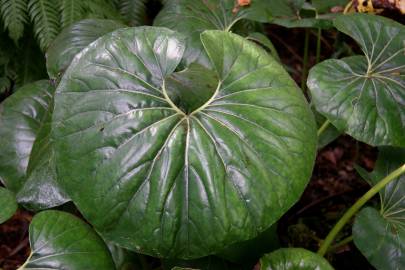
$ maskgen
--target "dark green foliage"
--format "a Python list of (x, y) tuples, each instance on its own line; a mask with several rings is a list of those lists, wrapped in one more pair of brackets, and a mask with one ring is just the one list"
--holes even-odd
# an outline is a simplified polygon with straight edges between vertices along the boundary
[[(107, 270), (158, 269), (245, 270), (310, 269), (329, 270), (333, 269), (322, 256), (334, 253), (354, 238), (354, 245), (377, 270), (400, 269), (404, 263), (405, 244), (404, 148), (389, 148), (385, 145), (405, 147), (404, 26), (381, 16), (358, 14), (345, 15), (333, 13), (335, 6), (344, 7), (349, 0), (245, 0), (0, 0), (0, 93), (3, 100), (0, 106), (0, 223), (7, 221), (20, 206), (32, 211), (43, 211), (34, 216), (30, 228), (31, 255), (20, 269), (94, 269)], [(343, 216), (323, 241), (317, 237), (325, 231), (307, 227), (301, 213), (320, 203), (336, 201), (335, 195), (309, 203), (299, 210), (287, 212), (298, 200), (310, 178), (316, 153), (317, 138), (318, 150), (344, 133), (368, 144), (381, 146), (379, 158), (372, 174), (358, 167), (358, 172), (373, 186)], [(300, 248), (285, 248), (277, 233), (286, 231), (321, 246), (317, 254)], [(268, 23), (290, 28), (305, 28), (305, 43), (285, 44), (283, 38), (268, 31), (286, 29)], [(283, 64), (291, 71), (302, 74), (302, 89), (307, 81), (310, 92), (303, 94), (284, 69)], [(350, 222), (354, 216), (353, 237), (334, 244)], [(362, 208), (379, 191), (381, 200), (380, 211), (370, 207)], [(320, 56), (333, 58), (343, 54), (346, 58), (327, 60), (315, 66), (306, 79), (310, 62), (319, 62)], [(337, 163), (340, 151), (330, 152), (320, 157)], [(301, 67), (295, 61), (302, 45), (305, 51)], [(318, 36), (316, 54), (309, 53), (314, 41), (311, 32)], [(340, 30), (338, 40), (348, 41), (345, 47), (331, 41)], [(285, 46), (295, 59), (286, 59)], [(341, 178), (351, 167), (343, 163), (344, 168)], [(153, 27), (140, 25), (150, 24), (158, 13)], [(329, 222), (326, 216), (318, 226)], [(356, 50), (364, 55), (352, 56)], [(46, 210), (56, 207), (65, 211)]]

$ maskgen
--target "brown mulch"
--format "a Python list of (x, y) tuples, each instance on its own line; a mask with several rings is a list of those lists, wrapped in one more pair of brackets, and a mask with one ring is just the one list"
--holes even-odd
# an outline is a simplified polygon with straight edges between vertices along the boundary
[(11, 219), (4, 223), (0, 225), (0, 269), (7, 270), (13, 270), (17, 268), (24, 263), (30, 252), (28, 236), (28, 232), (29, 224), (32, 218), (32, 214), (30, 212), (23, 210), (18, 210), (16, 214)]

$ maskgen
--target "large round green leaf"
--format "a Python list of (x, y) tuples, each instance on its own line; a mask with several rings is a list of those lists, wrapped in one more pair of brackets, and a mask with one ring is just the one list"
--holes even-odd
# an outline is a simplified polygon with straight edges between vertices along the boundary
[[(183, 71), (173, 73), (183, 57), (185, 42), (182, 35), (164, 28), (142, 27), (118, 30), (101, 38), (89, 46), (73, 61), (60, 82), (55, 99), (53, 135), (56, 145), (57, 164), (60, 182), (80, 210), (104, 237), (126, 248), (160, 257), (195, 258), (214, 253), (235, 242), (252, 238), (275, 222), (300, 196), (310, 176), (315, 156), (316, 136), (313, 116), (302, 94), (285, 70), (263, 50), (240, 36), (220, 31), (203, 32), (201, 39), (215, 69), (210, 70), (196, 64)], [(188, 95), (194, 88), (199, 90), (198, 94)]]
[(6, 221), (11, 217), (13, 216), (16, 211), (18, 207), (15, 197), (15, 195), (10, 191), (2, 187), (0, 187), (0, 206), (1, 204), (0, 211), (0, 224), (4, 223)]
[[(356, 217), (353, 230), (354, 243), (362, 253), (370, 262), (374, 266), (378, 269), (401, 269), (405, 264), (405, 177), (404, 174), (387, 185), (384, 189), (380, 191), (381, 205), (380, 211), (370, 207), (363, 209)], [(374, 185), (391, 172), (403, 164), (405, 164), (405, 149), (383, 148), (380, 151), (376, 166), (372, 173), (368, 173), (363, 170), (360, 171), (362, 176)]]
[(335, 26), (341, 31), (349, 35), (359, 43), (365, 55), (344, 58), (340, 60), (327, 60), (314, 67), (309, 74), (308, 84), (316, 109), (331, 121), (333, 125), (359, 140), (372, 145), (382, 145), (405, 146), (405, 81), (404, 77), (405, 65), (404, 49), (405, 31), (404, 26), (389, 19), (373, 15), (358, 14), (342, 16), (334, 21)]
[(200, 40), (200, 34), (205, 30), (229, 30), (239, 21), (243, 19), (248, 19), (262, 21), (268, 21), (270, 17), (271, 4), (270, 6), (267, 0), (258, 0), (252, 1), (250, 5), (240, 7), (235, 0), (173, 0), (166, 3), (154, 21), (155, 26), (167, 27), (187, 35), (187, 47), (185, 53), (185, 60), (187, 65), (196, 61), (205, 66), (209, 65), (210, 61), (204, 50)]
[(60, 190), (55, 180), (56, 174), (53, 153), (53, 146), (49, 139), (53, 105), (53, 97), (55, 89), (48, 81), (43, 80), (28, 84), (21, 88), (14, 94), (5, 100), (0, 106), (0, 178), (7, 188), (17, 193), (17, 200), (29, 209), (36, 210), (53, 207), (62, 204), (68, 200), (64, 192)]
[(92, 228), (80, 219), (70, 214), (59, 211), (48, 210), (37, 214), (33, 219), (29, 229), (29, 238), (31, 249), (31, 254), (20, 270), (40, 269), (58, 269), (81, 270), (86, 269), (109, 270), (114, 270), (115, 266), (107, 246)]
[(300, 248), (283, 248), (266, 255), (261, 258), (259, 263), (260, 265), (260, 270), (333, 270), (332, 266), (322, 257), (310, 251)]
[(74, 23), (63, 30), (55, 39), (47, 51), (46, 55), (48, 75), (52, 78), (56, 78), (65, 71), (73, 59), (75, 55), (79, 53), (83, 49), (98, 38), (108, 33), (120, 28), (127, 27), (122, 23), (114, 20), (98, 19), (86, 19)]

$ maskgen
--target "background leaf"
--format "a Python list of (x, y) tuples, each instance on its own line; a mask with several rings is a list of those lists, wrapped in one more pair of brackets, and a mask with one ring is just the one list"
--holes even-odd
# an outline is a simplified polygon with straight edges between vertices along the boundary
[(14, 215), (14, 214), (17, 210), (18, 206), (16, 201), (15, 196), (12, 192), (2, 187), (0, 187), (0, 206), (1, 204), (0, 213), (0, 224), (4, 223), (6, 221)]
[[(400, 269), (405, 263), (405, 259), (403, 255), (405, 252), (405, 175), (401, 175), (399, 178), (392, 181), (385, 188), (380, 191), (381, 205), (380, 211), (370, 207), (361, 210), (356, 217), (353, 229), (353, 235), (355, 244), (372, 265), (378, 269)], [(372, 185), (376, 184), (391, 172), (405, 163), (405, 149), (386, 147), (380, 148), (378, 159), (374, 171), (370, 174), (360, 168), (360, 174)]]
[(359, 56), (347, 57), (340, 60), (327, 60), (317, 65), (311, 69), (307, 83), (312, 95), (312, 100), (317, 110), (327, 118), (334, 126), (352, 136), (356, 139), (372, 145), (382, 145), (405, 146), (405, 135), (404, 131), (405, 123), (405, 82), (403, 74), (405, 67), (404, 47), (405, 31), (404, 26), (389, 19), (373, 15), (357, 14), (343, 16), (336, 19), (334, 23), (339, 30), (353, 37), (363, 50), (366, 56)]
[[(237, 30), (236, 33), (245, 32), (235, 26), (243, 19), (260, 20), (266, 21), (270, 13), (271, 5), (265, 0), (259, 0), (253, 1), (247, 6), (239, 7), (234, 0), (225, 0), (221, 1), (211, 0), (173, 0), (166, 3), (154, 21), (155, 26), (167, 27), (177, 31), (186, 35), (188, 39), (185, 55), (185, 64), (187, 67), (190, 63), (197, 62), (202, 65), (209, 66), (210, 62), (202, 46), (200, 39), (200, 34), (205, 30)], [(239, 27), (244, 25), (239, 23)]]
[(29, 237), (31, 249), (31, 253), (28, 259), (20, 269), (67, 269), (76, 270), (89, 269), (114, 270), (115, 268), (113, 261), (107, 247), (100, 237), (94, 232), (90, 226), (73, 215), (59, 211), (48, 210), (35, 215), (29, 227)]
[(53, 149), (49, 140), (50, 122), (53, 104), (52, 101), (55, 88), (48, 81), (44, 80), (29, 84), (21, 88), (15, 93), (5, 100), (0, 106), (1, 115), (0, 118), (0, 125), (5, 128), (0, 128), (0, 178), (7, 188), (17, 193), (19, 201), (33, 210), (35, 210), (57, 206), (67, 201), (67, 198), (57, 185), (55, 181), (56, 176), (55, 167), (53, 161)]
[(313, 252), (300, 248), (283, 248), (278, 250), (264, 256), (260, 260), (260, 270), (305, 270), (309, 269), (326, 270), (333, 270), (332, 266), (328, 262), (327, 260)]

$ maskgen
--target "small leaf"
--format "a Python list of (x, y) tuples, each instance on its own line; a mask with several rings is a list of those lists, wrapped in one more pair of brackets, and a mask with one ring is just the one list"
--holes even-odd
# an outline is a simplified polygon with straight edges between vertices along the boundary
[(0, 206), (1, 204), (0, 211), (0, 224), (4, 223), (6, 221), (14, 215), (14, 214), (17, 210), (18, 206), (15, 197), (14, 193), (2, 187), (0, 187)]
[(108, 249), (104, 242), (90, 226), (78, 218), (70, 214), (59, 211), (48, 210), (35, 215), (30, 225), (29, 232), (29, 238), (31, 249), (31, 253), (28, 259), (20, 269), (58, 269), (81, 270), (85, 269), (114, 270), (115, 266)]
[(354, 38), (360, 45), (365, 55), (348, 57), (338, 60), (327, 60), (317, 65), (311, 69), (307, 83), (311, 92), (312, 100), (317, 110), (327, 118), (334, 126), (352, 136), (356, 139), (372, 145), (405, 146), (405, 134), (404, 130), (405, 120), (405, 82), (404, 78), (405, 66), (404, 50), (405, 28), (404, 26), (389, 19), (372, 15), (356, 14), (342, 16), (336, 19), (334, 23), (338, 29)]
[(311, 269), (322, 270), (333, 270), (332, 266), (322, 257), (317, 254), (307, 250), (300, 248), (283, 248), (278, 250), (264, 256), (260, 260), (260, 270), (307, 270)]
[(363, 209), (357, 214), (353, 228), (353, 235), (355, 245), (374, 267), (379, 270), (392, 269), (402, 269), (403, 265), (405, 265), (405, 259), (403, 255), (405, 251), (405, 231), (403, 219), (399, 220), (393, 219), (387, 219), (384, 214), (373, 208), (368, 207)]
[[(381, 205), (380, 211), (370, 207), (363, 209), (356, 217), (353, 229), (353, 235), (355, 244), (372, 265), (378, 269), (401, 269), (405, 262), (405, 232), (405, 175), (403, 174), (388, 184), (385, 188), (380, 191)], [(376, 185), (379, 181), (401, 165), (405, 163), (405, 149), (401, 148), (384, 147), (379, 149), (379, 156), (373, 173), (368, 173), (363, 170), (360, 171), (361, 176), (367, 180), (372, 185)]]
[(65, 29), (59, 34), (51, 45), (46, 54), (47, 66), (48, 73), (51, 78), (56, 78), (65, 71), (75, 56), (77, 54), (83, 49), (98, 38), (117, 29), (125, 27), (125, 25), (117, 21), (100, 19), (87, 19), (75, 23)]
[[(333, 19), (339, 14), (334, 14), (324, 10), (324, 6), (320, 7), (323, 9), (319, 10), (317, 8), (304, 1), (298, 0), (269, 0), (270, 4), (273, 8), (272, 13), (273, 16), (266, 22), (283, 26), (289, 28), (316, 28), (327, 29), (333, 27)], [(322, 0), (324, 2), (331, 2)]]

